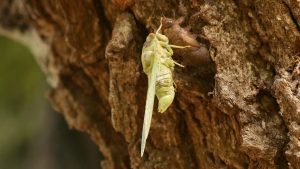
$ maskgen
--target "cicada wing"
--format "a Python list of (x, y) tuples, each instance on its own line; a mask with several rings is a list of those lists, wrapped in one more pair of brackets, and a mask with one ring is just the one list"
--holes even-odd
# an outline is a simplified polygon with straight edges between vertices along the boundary
[(147, 138), (149, 133), (151, 122), (153, 110), (155, 95), (156, 81), (157, 73), (159, 69), (158, 59), (156, 55), (154, 55), (152, 64), (152, 68), (148, 75), (148, 86), (146, 102), (144, 118), (142, 135), (141, 148), (141, 156), (143, 156), (144, 151), (146, 143)]

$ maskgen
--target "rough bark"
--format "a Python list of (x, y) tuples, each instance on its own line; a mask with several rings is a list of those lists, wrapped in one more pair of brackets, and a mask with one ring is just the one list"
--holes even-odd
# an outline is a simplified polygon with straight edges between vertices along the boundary
[[(300, 2), (296, 0), (225, 0), (221, 1), (203, 0), (165, 0), (161, 1), (149, 0), (101, 0), (71, 1), (61, 0), (47, 1), (29, 0), (25, 1), (15, 0), (5, 0), (0, 3), (0, 15), (1, 33), (15, 37), (15, 31), (21, 32), (21, 40), (28, 42), (39, 42), (29, 44), (33, 50), (44, 49), (37, 54), (37, 59), (45, 72), (52, 88), (48, 96), (56, 110), (63, 113), (70, 127), (88, 133), (98, 146), (105, 159), (101, 164), (103, 168), (250, 168), (300, 168), (300, 93), (299, 80), (300, 64), (299, 60), (300, 46)], [(161, 17), (174, 19), (184, 18), (183, 23), (173, 23), (163, 30), (173, 44), (188, 45), (193, 40), (198, 44), (191, 49), (175, 50), (174, 59), (185, 64), (185, 68), (176, 68), (174, 73), (177, 90), (175, 101), (165, 114), (154, 113), (145, 155), (142, 159), (139, 154), (142, 123), (147, 86), (146, 77), (142, 71), (140, 59), (142, 44), (147, 34), (157, 28)]]

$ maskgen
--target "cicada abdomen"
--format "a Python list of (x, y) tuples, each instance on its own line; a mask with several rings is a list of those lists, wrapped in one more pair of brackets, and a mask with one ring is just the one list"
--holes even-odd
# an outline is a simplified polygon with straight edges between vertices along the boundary
[(173, 76), (174, 62), (167, 52), (166, 54), (161, 56), (160, 59), (158, 71), (156, 81), (156, 95), (158, 99), (158, 112), (162, 113), (170, 106), (174, 99), (175, 93), (175, 89), (173, 85), (174, 85)]
[(180, 46), (170, 45), (167, 37), (159, 32), (162, 26), (161, 24), (159, 28), (155, 33), (150, 33), (147, 38), (142, 50), (142, 63), (144, 72), (148, 75), (148, 86), (146, 103), (145, 110), (143, 129), (142, 137), (141, 150), (141, 156), (143, 155), (147, 137), (149, 133), (152, 115), (155, 95), (157, 96), (158, 100), (158, 111), (162, 113), (170, 106), (174, 99), (175, 93), (173, 78), (173, 70), (176, 63), (172, 58), (173, 52), (172, 47), (177, 48), (185, 48)]

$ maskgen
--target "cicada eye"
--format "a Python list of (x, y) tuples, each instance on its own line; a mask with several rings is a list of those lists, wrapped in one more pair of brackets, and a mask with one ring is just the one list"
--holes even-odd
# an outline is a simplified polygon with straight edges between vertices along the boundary
[(143, 48), (146, 48), (152, 44), (154, 37), (155, 39), (155, 34), (151, 33), (150, 33), (146, 39), (145, 43), (143, 44)]
[(155, 38), (155, 34), (153, 33), (151, 33), (147, 36), (146, 41), (146, 42), (150, 42)]

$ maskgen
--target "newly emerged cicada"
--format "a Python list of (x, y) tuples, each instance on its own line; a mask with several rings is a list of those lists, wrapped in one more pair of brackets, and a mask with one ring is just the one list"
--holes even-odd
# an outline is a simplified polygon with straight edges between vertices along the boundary
[(155, 95), (157, 96), (158, 100), (158, 112), (163, 113), (170, 106), (173, 101), (175, 94), (173, 76), (174, 64), (181, 66), (172, 59), (173, 52), (172, 48), (184, 48), (186, 47), (173, 45), (169, 44), (168, 38), (164, 35), (160, 33), (162, 27), (161, 23), (160, 26), (155, 33), (150, 33), (147, 38), (143, 46), (141, 60), (142, 58), (142, 65), (144, 71), (148, 77), (148, 87), (144, 119), (142, 135), (141, 150), (141, 156), (143, 156), (144, 151), (147, 137), (149, 133), (152, 115)]

